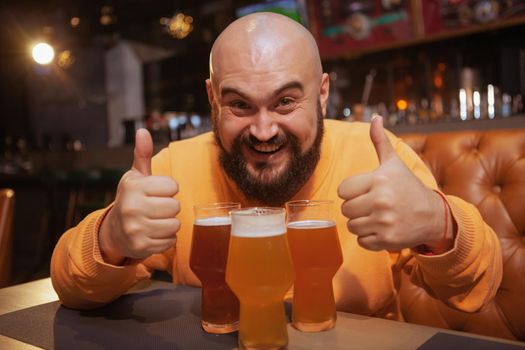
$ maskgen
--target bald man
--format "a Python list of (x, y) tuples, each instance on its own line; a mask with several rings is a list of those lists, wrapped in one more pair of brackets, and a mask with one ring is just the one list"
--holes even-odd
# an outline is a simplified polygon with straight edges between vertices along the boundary
[(152, 158), (152, 139), (146, 130), (137, 131), (133, 165), (120, 181), (114, 203), (107, 208), (94, 212), (62, 236), (53, 254), (51, 270), (53, 284), (63, 304), (75, 308), (91, 308), (103, 305), (117, 298), (141, 279), (150, 278), (152, 270), (165, 270), (171, 274), (174, 283), (201, 286), (189, 266), (193, 216), (192, 206), (199, 203), (220, 202), (237, 202), (245, 206), (281, 206), (290, 199), (332, 199), (340, 209), (334, 215), (345, 260), (333, 280), (337, 310), (402, 320), (397, 289), (402, 269), (411, 271), (411, 281), (451, 306), (466, 311), (477, 311), (494, 296), (501, 279), (501, 255), (497, 237), (481, 218), (475, 207), (459, 199), (440, 192), (429, 170), (408, 146), (383, 129), (382, 118), (377, 116), (370, 124), (324, 120), (329, 90), (329, 79), (322, 69), (317, 47), (311, 34), (298, 23), (277, 14), (259, 13), (241, 18), (227, 27), (214, 43), (210, 57), (210, 74), (206, 87), (212, 112), (213, 131), (190, 139), (172, 143)]

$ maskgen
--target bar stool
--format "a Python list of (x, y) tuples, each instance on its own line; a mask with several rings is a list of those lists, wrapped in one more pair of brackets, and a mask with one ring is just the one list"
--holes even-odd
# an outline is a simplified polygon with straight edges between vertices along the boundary
[(10, 285), (11, 277), (12, 240), (13, 241), (12, 233), (13, 219), (14, 215), (15, 195), (14, 191), (10, 189), (0, 189), (0, 288)]
[(86, 215), (95, 210), (100, 209), (110, 204), (114, 197), (118, 183), (124, 171), (119, 169), (93, 169), (91, 170), (81, 170), (69, 172), (67, 181), (69, 188), (69, 194), (65, 225), (67, 229), (77, 224)]

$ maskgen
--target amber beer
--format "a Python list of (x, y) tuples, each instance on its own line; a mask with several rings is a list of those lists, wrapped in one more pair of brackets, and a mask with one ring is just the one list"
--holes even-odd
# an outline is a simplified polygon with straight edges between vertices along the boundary
[(332, 280), (343, 261), (340, 244), (335, 223), (330, 217), (331, 201), (295, 201), (287, 203), (288, 219), (288, 239), (295, 271), (294, 290), (292, 309), (292, 323), (295, 328), (307, 332), (314, 332), (326, 330), (334, 327), (336, 320), (336, 310), (333, 289)]
[(225, 282), (225, 272), (230, 238), (231, 222), (229, 211), (241, 206), (236, 203), (213, 203), (194, 207), (195, 218), (194, 223), (190, 259), (190, 267), (202, 283), (201, 316), (201, 326), (207, 333), (221, 334), (238, 331), (239, 309), (239, 301)]
[(293, 281), (293, 268), (286, 235), (285, 212), (283, 208), (249, 208), (232, 211), (232, 232), (226, 274), (226, 281), (240, 301), (239, 349), (283, 349), (287, 347), (288, 339), (283, 298)]

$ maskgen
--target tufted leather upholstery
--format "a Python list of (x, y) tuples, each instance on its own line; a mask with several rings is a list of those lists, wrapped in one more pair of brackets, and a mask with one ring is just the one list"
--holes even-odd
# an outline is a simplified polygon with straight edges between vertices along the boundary
[(421, 156), (433, 173), (442, 191), (447, 194), (458, 196), (477, 206), (485, 221), (493, 228), (500, 239), (503, 257), (503, 280), (495, 298), (492, 302), (477, 313), (469, 314), (455, 310), (425, 294), (423, 290), (409, 281), (408, 274), (403, 274), (400, 293), (402, 311), (406, 321), (416, 323), (511, 339), (525, 340), (525, 129), (511, 130), (483, 131), (465, 131), (430, 134), (412, 134), (398, 135)]

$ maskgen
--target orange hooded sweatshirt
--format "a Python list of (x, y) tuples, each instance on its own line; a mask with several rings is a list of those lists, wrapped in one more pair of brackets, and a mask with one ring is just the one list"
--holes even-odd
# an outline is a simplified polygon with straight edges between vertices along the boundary
[[(502, 276), (502, 261), (498, 238), (493, 231), (483, 220), (475, 207), (459, 198), (450, 196), (446, 198), (457, 226), (454, 248), (442, 255), (428, 256), (417, 254), (408, 248), (396, 253), (370, 251), (358, 246), (355, 235), (348, 233), (347, 220), (339, 210), (342, 201), (337, 195), (338, 186), (346, 177), (372, 171), (379, 165), (375, 150), (369, 136), (369, 124), (326, 120), (320, 160), (312, 176), (293, 199), (331, 199), (335, 201), (334, 214), (343, 253), (344, 261), (333, 280), (337, 309), (341, 311), (402, 320), (397, 287), (403, 269), (411, 264), (411, 282), (420, 285), (447, 304), (460, 310), (472, 312), (478, 310), (495, 295)], [(245, 206), (253, 205), (240, 192), (221, 167), (218, 160), (218, 149), (211, 132), (193, 138), (172, 143), (152, 159), (152, 174), (171, 176), (179, 184), (179, 193), (175, 196), (180, 200), (181, 210), (178, 215), (181, 225), (175, 246), (161, 254), (156, 254), (139, 263), (123, 266), (114, 266), (103, 262), (98, 245), (98, 233), (101, 222), (111, 206), (90, 214), (80, 223), (62, 236), (54, 251), (51, 264), (51, 274), (53, 285), (63, 305), (74, 308), (95, 308), (116, 299), (141, 279), (150, 278), (152, 270), (166, 270), (172, 275), (173, 283), (196, 286), (201, 285), (189, 266), (194, 204), (212, 202), (238, 202)], [(390, 133), (390, 139), (397, 153), (411, 171), (430, 188), (437, 189), (437, 185), (430, 171), (411, 148)]]

